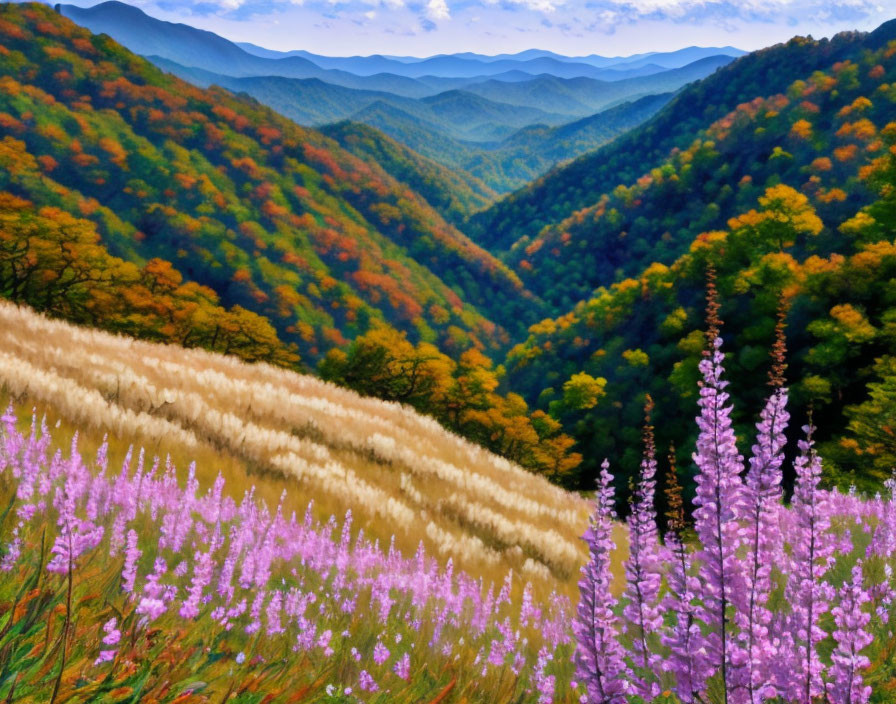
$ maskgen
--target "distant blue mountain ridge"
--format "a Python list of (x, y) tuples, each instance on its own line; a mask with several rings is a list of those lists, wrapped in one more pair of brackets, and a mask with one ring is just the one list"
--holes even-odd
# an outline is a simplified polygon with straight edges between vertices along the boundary
[(610, 81), (677, 68), (710, 56), (727, 56), (736, 58), (747, 53), (733, 47), (690, 47), (670, 52), (660, 52), (621, 57), (606, 57), (595, 55), (570, 57), (543, 50), (534, 49), (512, 54), (490, 56), (468, 52), (421, 57), (375, 55), (344, 57), (325, 56), (302, 50), (283, 52), (268, 49), (249, 43), (237, 43), (244, 51), (259, 57), (274, 59), (293, 57), (305, 58), (322, 68), (348, 71), (360, 75), (373, 75), (379, 73), (390, 73), (411, 77), (427, 76), (460, 77), (492, 76), (511, 71), (521, 71), (531, 75), (548, 74), (560, 77), (588, 77)]
[[(486, 56), (469, 52), (428, 57), (361, 56), (332, 58), (300, 50), (280, 52), (248, 44), (238, 44), (209, 31), (153, 18), (138, 8), (116, 0), (110, 0), (88, 8), (57, 4), (56, 11), (96, 33), (104, 33), (161, 68), (200, 86), (218, 85), (236, 93), (245, 93), (299, 123), (316, 127), (347, 120), (373, 127), (411, 149), (500, 193), (523, 185), (557, 163), (592, 150), (648, 119), (686, 85), (709, 75), (744, 52), (731, 48), (690, 47), (672, 52), (658, 52), (622, 57), (569, 57), (537, 49), (506, 55)], [(348, 145), (373, 138), (370, 131), (346, 140)], [(341, 137), (352, 131), (340, 128)]]
[[(586, 77), (608, 82), (658, 73), (711, 56), (735, 57), (745, 53), (732, 47), (712, 48), (692, 47), (673, 52), (615, 58), (599, 57), (566, 57), (536, 49), (515, 55), (487, 57), (474, 54), (443, 55), (424, 58), (394, 58), (378, 55), (366, 57), (328, 57), (303, 51), (279, 52), (247, 44), (237, 44), (215, 34), (183, 24), (162, 21), (151, 17), (138, 8), (116, 0), (110, 0), (88, 8), (71, 5), (56, 5), (60, 13), (96, 33), (106, 33), (136, 53), (146, 56), (160, 56), (183, 65), (235, 76), (276, 75), (293, 78), (318, 78), (334, 85), (371, 90), (385, 90), (410, 97), (422, 97), (428, 92), (458, 88), (456, 79), (484, 79), (511, 72), (519, 72), (533, 76), (546, 74), (562, 78)], [(434, 79), (454, 79), (449, 83), (433, 85)], [(422, 86), (413, 79), (426, 79)]]
[[(281, 58), (296, 56), (308, 59), (322, 68), (340, 69), (363, 75), (387, 72), (414, 77), (421, 75), (434, 75), (457, 76), (460, 69), (467, 75), (493, 75), (507, 71), (517, 70), (535, 74), (546, 73), (568, 77), (572, 74), (595, 77), (592, 72), (576, 73), (583, 66), (610, 71), (598, 77), (612, 81), (614, 76), (629, 77), (633, 71), (642, 71), (641, 75), (676, 68), (710, 56), (728, 56), (735, 58), (747, 53), (734, 47), (689, 47), (669, 52), (653, 52), (621, 57), (607, 57), (594, 54), (586, 56), (566, 56), (544, 50), (532, 49), (513, 54), (486, 55), (468, 52), (420, 57), (379, 55), (343, 57), (324, 56), (303, 50), (282, 52), (243, 42), (237, 44), (247, 52), (263, 58)], [(554, 73), (548, 68), (557, 68), (557, 63), (571, 64), (573, 68), (564, 68), (564, 74)]]

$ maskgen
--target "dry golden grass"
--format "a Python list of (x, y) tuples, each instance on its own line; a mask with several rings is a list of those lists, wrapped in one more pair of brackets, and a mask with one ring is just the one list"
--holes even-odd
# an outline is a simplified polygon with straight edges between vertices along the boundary
[(30, 310), (0, 302), (0, 383), (6, 395), (82, 431), (82, 446), (98, 443), (107, 432), (120, 453), (130, 442), (173, 457), (182, 469), (194, 458), (204, 485), (220, 470), (232, 490), (241, 491), (253, 485), (272, 504), (287, 490), (287, 508), (301, 512), (311, 499), (319, 517), (352, 509), (356, 525), (385, 542), (392, 537), (403, 551), (413, 551), (421, 540), (430, 551), (488, 579), (498, 579), (511, 567), (544, 588), (572, 594), (585, 549), (579, 539), (586, 525), (589, 507), (586, 501), (444, 430), (436, 422), (405, 407), (366, 398), (310, 377), (259, 364), (253, 366), (222, 355), (137, 341), (46, 319)]

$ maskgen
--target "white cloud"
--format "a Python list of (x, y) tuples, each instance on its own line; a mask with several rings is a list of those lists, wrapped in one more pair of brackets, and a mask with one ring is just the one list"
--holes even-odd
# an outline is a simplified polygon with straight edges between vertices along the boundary
[(450, 19), (450, 11), (445, 0), (428, 0), (425, 13), (427, 18), (433, 21), (445, 20)]
[(609, 7), (615, 7), (639, 15), (659, 14), (671, 18), (681, 17), (690, 13), (702, 13), (723, 9), (736, 15), (760, 17), (769, 17), (789, 11), (817, 11), (832, 8), (862, 12), (882, 11), (882, 6), (879, 0), (604, 0), (603, 4)]
[(557, 7), (563, 4), (563, 0), (556, 1), (550, 0), (522, 0), (522, 3), (529, 9), (537, 11), (550, 13), (555, 11)]
[(483, 4), (492, 6), (501, 5), (505, 7), (518, 7), (523, 9), (546, 13), (554, 12), (559, 7), (565, 5), (565, 0), (482, 0)]
[(479, 8), (496, 8), (513, 12), (529, 11), (543, 15), (567, 11), (575, 13), (591, 25), (597, 22), (636, 22), (646, 18), (660, 21), (710, 23), (717, 25), (724, 20), (741, 20), (745, 22), (783, 22), (789, 19), (794, 21), (824, 23), (881, 14), (894, 0), (129, 0), (139, 4), (159, 5), (169, 11), (174, 4), (185, 8), (199, 8), (199, 14), (211, 14), (209, 7), (217, 7), (222, 15), (238, 12), (244, 19), (294, 5), (313, 9), (323, 6), (337, 7), (351, 11), (360, 7), (377, 8), (380, 20), (389, 11), (407, 10), (430, 22), (442, 21), (467, 15)]

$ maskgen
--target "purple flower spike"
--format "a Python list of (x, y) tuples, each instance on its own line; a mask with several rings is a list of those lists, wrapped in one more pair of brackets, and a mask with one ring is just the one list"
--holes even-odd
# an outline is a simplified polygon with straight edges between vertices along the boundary
[(592, 521), (584, 536), (590, 552), (590, 561), (583, 567), (580, 582), (580, 601), (573, 627), (577, 640), (575, 659), (577, 679), (585, 686), (589, 702), (593, 704), (626, 704), (626, 695), (630, 692), (623, 650), (618, 640), (618, 621), (614, 611), (616, 600), (612, 595), (611, 555), (615, 546), (612, 536), (615, 515), (612, 479), (606, 459), (602, 466)]

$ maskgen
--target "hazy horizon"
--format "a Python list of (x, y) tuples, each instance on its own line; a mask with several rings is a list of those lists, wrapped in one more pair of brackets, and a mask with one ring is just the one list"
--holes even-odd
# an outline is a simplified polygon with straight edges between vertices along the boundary
[[(849, 30), (870, 30), (896, 15), (896, 8), (887, 9), (876, 0), (458, 0), (182, 0), (144, 0), (130, 3), (158, 19), (183, 23), (214, 32), (235, 42), (248, 42), (269, 49), (285, 51), (302, 49), (327, 56), (365, 56), (375, 54), (416, 58), (455, 53), (510, 54), (535, 48), (569, 56), (596, 54), (610, 57), (675, 50), (691, 46), (712, 47), (733, 46), (750, 52), (804, 34), (818, 38)], [(75, 0), (70, 3), (86, 8), (99, 3), (93, 1)]]
[[(572, 59), (598, 55), (608, 59), (626, 59), (642, 57), (688, 49), (730, 49), (741, 50), (741, 48), (730, 45), (707, 46), (693, 45), (687, 45), (668, 50), (640, 52), (636, 52), (628, 54), (601, 54), (595, 51), (588, 54), (575, 53), (567, 54), (537, 46), (523, 48), (517, 51), (488, 53), (469, 50), (448, 51), (431, 54), (412, 55), (408, 54), (393, 54), (378, 52), (363, 54), (328, 54), (324, 52), (313, 52), (306, 50), (313, 54), (333, 58), (366, 58), (377, 56), (389, 59), (415, 61), (447, 56), (459, 56), (467, 54), (493, 58), (507, 56), (514, 56), (528, 52), (546, 52)], [(231, 40), (238, 44), (253, 45), (262, 49), (285, 52), (297, 51), (301, 49), (276, 49), (253, 42), (241, 40)]]

